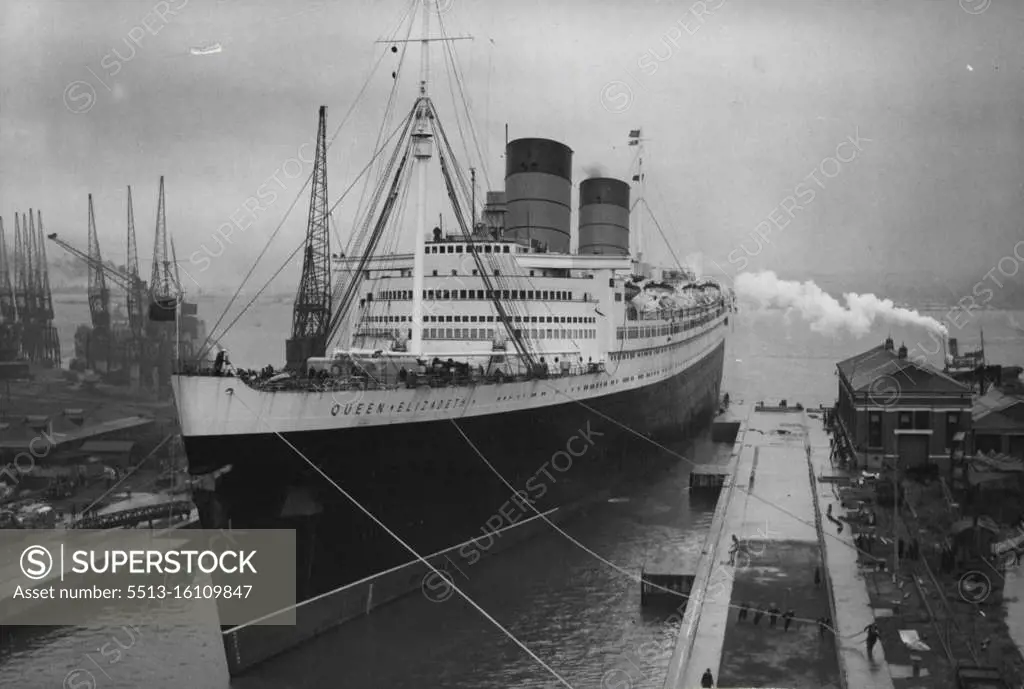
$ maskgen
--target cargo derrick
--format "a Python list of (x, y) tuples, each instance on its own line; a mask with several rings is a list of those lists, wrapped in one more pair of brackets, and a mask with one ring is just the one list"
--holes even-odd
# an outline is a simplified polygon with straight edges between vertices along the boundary
[(9, 257), (2, 217), (0, 220), (0, 362), (7, 362), (16, 360), (20, 354), (21, 344), (21, 337), (15, 301), (15, 294), (11, 268), (12, 262)]
[(53, 322), (54, 316), (52, 293), (48, 273), (48, 269), (41, 212), (37, 210), (38, 228), (35, 236), (37, 265), (36, 269), (39, 309), (38, 315), (39, 319), (40, 357), (39, 361), (48, 367), (61, 367), (61, 350), (58, 332)]
[(308, 359), (313, 356), (324, 356), (331, 317), (330, 251), (329, 242), (326, 166), (326, 106), (321, 106), (319, 112), (319, 122), (302, 272), (299, 286), (293, 308), (293, 320), (291, 336), (286, 342), (286, 367), (291, 370), (304, 370)]
[(177, 327), (177, 336), (179, 350), (176, 357), (179, 362), (191, 360), (194, 356), (197, 344), (205, 337), (205, 333), (201, 332), (197, 303), (188, 301), (181, 281), (173, 236), (169, 237), (171, 253), (171, 262), (173, 267), (175, 280), (180, 290), (180, 316)]

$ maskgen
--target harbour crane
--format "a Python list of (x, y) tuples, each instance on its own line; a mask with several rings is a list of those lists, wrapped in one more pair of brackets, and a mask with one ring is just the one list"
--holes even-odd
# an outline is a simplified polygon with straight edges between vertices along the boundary
[(178, 304), (180, 300), (181, 288), (171, 267), (168, 255), (168, 242), (166, 226), (165, 209), (164, 177), (160, 176), (156, 232), (154, 243), (152, 271), (150, 285), (152, 299), (149, 306), (149, 317), (151, 321), (162, 322), (175, 321)]
[[(96, 230), (92, 198), (89, 193), (88, 198), (88, 252), (87, 259), (89, 280), (88, 289), (88, 302), (94, 331), (99, 335), (109, 335), (110, 326), (109, 291), (106, 284), (105, 273)], [(55, 234), (50, 238), (56, 238)]]
[(136, 339), (142, 338), (145, 330), (145, 309), (147, 293), (147, 285), (139, 278), (139, 264), (135, 231), (131, 187), (127, 186), (127, 250), (126, 277), (130, 280), (126, 289), (126, 300), (130, 326), (133, 334)]

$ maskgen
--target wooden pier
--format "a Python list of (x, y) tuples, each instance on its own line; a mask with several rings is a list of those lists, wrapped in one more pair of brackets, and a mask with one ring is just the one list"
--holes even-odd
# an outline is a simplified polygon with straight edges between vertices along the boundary
[(666, 552), (645, 563), (641, 571), (641, 605), (645, 607), (651, 605), (666, 605), (683, 611), (692, 588), (695, 576), (687, 570), (691, 565), (670, 552)]
[(728, 477), (732, 471), (732, 466), (714, 465), (696, 465), (691, 471), (689, 478), (689, 486), (691, 490), (721, 490), (725, 484)]

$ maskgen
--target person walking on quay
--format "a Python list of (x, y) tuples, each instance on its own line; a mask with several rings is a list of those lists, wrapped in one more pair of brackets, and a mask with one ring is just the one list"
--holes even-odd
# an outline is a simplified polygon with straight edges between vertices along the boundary
[(736, 556), (741, 546), (739, 541), (735, 534), (732, 534), (732, 540), (733, 542), (730, 548), (729, 555), (729, 566), (735, 566)]
[(778, 617), (780, 613), (780, 609), (776, 607), (775, 603), (772, 603), (768, 610), (769, 618), (769, 622), (771, 629), (776, 627)]
[(738, 619), (739, 622), (745, 621), (747, 619), (748, 615), (749, 604), (745, 601), (740, 605)]
[(873, 649), (877, 642), (879, 637), (879, 631), (876, 623), (873, 622), (865, 627), (865, 632), (867, 633), (866, 644), (868, 657), (873, 660)]
[(706, 669), (701, 678), (701, 687), (705, 689), (711, 689), (714, 685), (714, 680), (710, 668)]
[(821, 580), (821, 571), (820, 566), (816, 566), (814, 573), (814, 582), (815, 588), (820, 588)]
[(784, 631), (788, 631), (790, 627), (792, 621), (795, 616), (795, 612), (789, 608), (783, 616), (784, 624)]
[(755, 626), (759, 625), (760, 619), (765, 615), (765, 610), (762, 604), (760, 602), (754, 610), (753, 623)]

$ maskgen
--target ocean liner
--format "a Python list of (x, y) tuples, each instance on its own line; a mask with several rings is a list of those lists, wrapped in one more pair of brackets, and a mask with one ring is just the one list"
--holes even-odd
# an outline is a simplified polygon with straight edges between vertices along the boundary
[[(496, 514), (518, 504), (519, 518), (541, 511), (585, 500), (640, 469), (655, 440), (693, 433), (718, 407), (730, 298), (718, 284), (681, 267), (653, 269), (631, 247), (631, 183), (607, 177), (588, 178), (579, 183), (576, 232), (572, 226), (573, 152), (566, 144), (542, 138), (520, 138), (506, 143), (504, 190), (489, 192), (479, 215), (475, 192), (455, 157), (422, 72), (417, 99), (404, 118), (360, 235), (343, 254), (329, 254), (327, 224), (325, 108), (321, 109), (303, 273), (295, 308), (296, 325), (286, 348), (289, 364), (283, 372), (238, 370), (220, 354), (214, 365), (183, 367), (172, 380), (190, 472), (204, 477), (194, 495), (204, 528), (294, 528), (297, 535), (297, 598), (324, 600), (329, 592), (415, 558), (380, 523), (423, 556), (486, 535)], [(402, 211), (407, 185), (417, 190), (410, 224)], [(430, 171), (439, 174), (443, 194), (431, 196)], [(641, 131), (632, 130), (629, 141), (642, 149)], [(632, 177), (642, 194), (643, 169)]]

